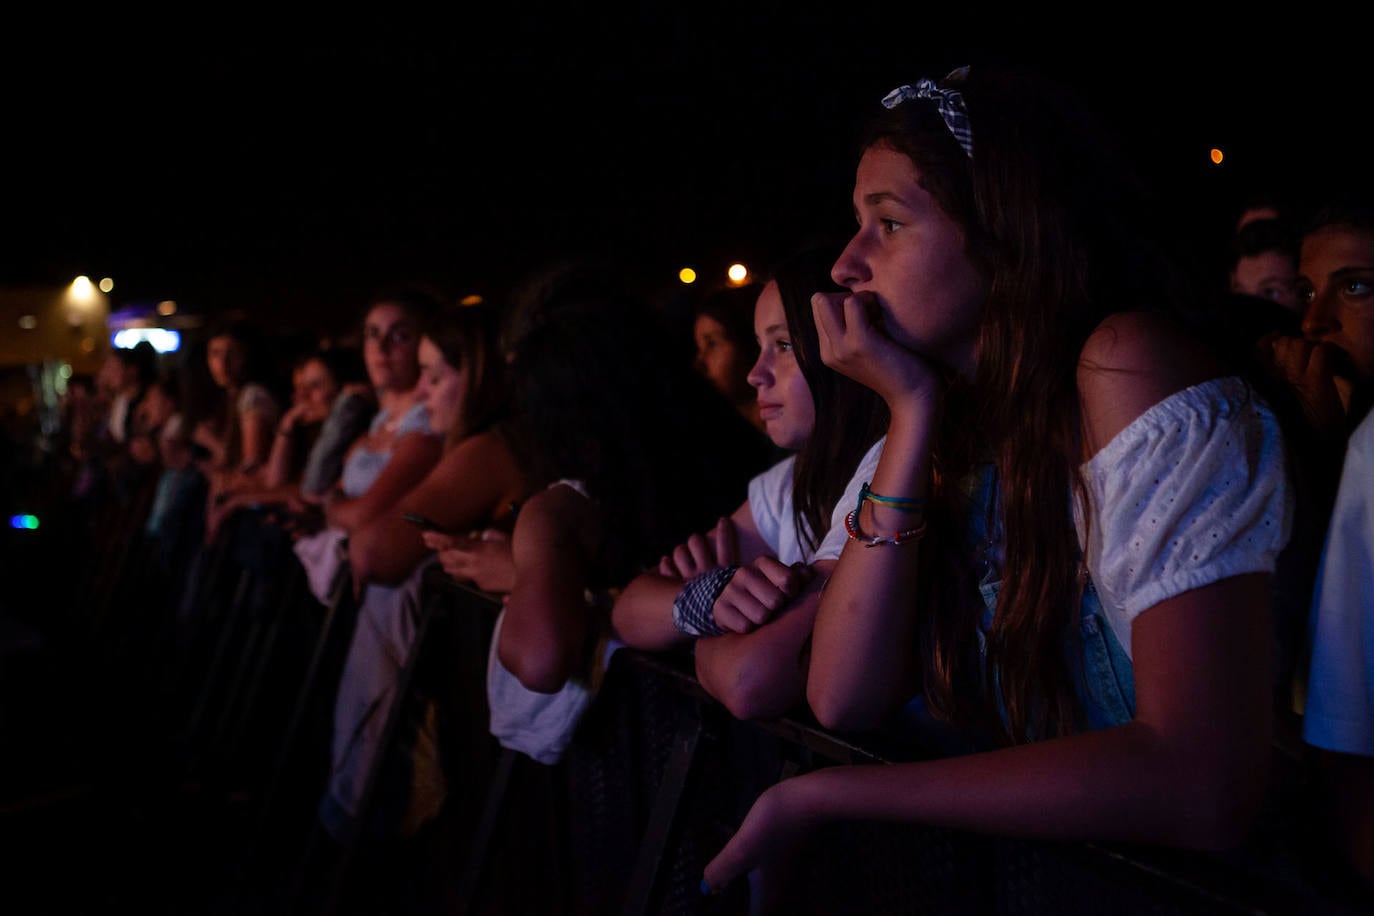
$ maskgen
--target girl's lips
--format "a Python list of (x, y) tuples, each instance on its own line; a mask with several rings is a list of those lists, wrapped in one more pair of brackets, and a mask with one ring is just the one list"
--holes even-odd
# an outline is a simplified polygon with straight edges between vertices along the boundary
[(760, 403), (759, 408), (760, 418), (765, 420), (773, 418), (781, 414), (782, 410), (782, 405), (769, 403)]

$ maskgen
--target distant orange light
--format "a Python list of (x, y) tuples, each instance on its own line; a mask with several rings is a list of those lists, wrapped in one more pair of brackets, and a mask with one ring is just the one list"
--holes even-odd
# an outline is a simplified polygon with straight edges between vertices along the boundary
[(684, 267), (679, 272), (678, 276), (680, 281), (684, 284), (690, 284), (696, 281), (697, 275), (694, 269), (688, 267)]
[(1224, 157), (1223, 152), (1217, 148), (1213, 148), (1210, 152), (1211, 161), (1215, 164), (1221, 164)]
[(460, 300), (460, 305), (465, 306), (472, 306), (480, 304), (484, 301), (483, 297), (477, 294), (472, 294), (464, 297)]

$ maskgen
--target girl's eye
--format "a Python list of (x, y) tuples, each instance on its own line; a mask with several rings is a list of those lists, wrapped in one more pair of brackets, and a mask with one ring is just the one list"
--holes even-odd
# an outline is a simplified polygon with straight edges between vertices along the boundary
[(893, 219), (881, 218), (879, 222), (885, 234), (893, 234), (902, 224), (898, 221)]
[(778, 340), (775, 345), (780, 353), (792, 352), (792, 344), (787, 340)]
[(1371, 284), (1367, 281), (1355, 279), (1347, 282), (1344, 291), (1346, 295), (1360, 297), (1367, 295), (1371, 292)]

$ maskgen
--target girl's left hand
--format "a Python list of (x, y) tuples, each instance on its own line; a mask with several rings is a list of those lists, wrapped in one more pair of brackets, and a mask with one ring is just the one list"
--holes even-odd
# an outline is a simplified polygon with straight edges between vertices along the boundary
[(739, 557), (738, 534), (733, 521), (727, 516), (719, 519), (714, 529), (708, 533), (698, 533), (691, 535), (687, 541), (675, 548), (672, 553), (661, 558), (658, 568), (659, 574), (665, 577), (685, 581), (703, 573), (723, 566), (736, 565)]
[(771, 619), (815, 577), (814, 569), (801, 562), (788, 566), (769, 556), (760, 556), (751, 563), (740, 566), (715, 601), (713, 611), (716, 623), (727, 631), (741, 634), (750, 632)]
[(429, 550), (439, 553), (453, 549), (459, 546), (466, 538), (460, 536), (434, 530), (423, 530), (420, 534), (422, 541)]
[(785, 862), (800, 843), (810, 826), (807, 810), (802, 801), (810, 775), (801, 775), (780, 782), (770, 787), (757, 798), (739, 828), (722, 849), (705, 867), (703, 876), (705, 889), (716, 894), (736, 880), (761, 867)]
[(494, 529), (486, 529), (477, 536), (457, 539), (455, 546), (439, 552), (438, 557), (442, 568), (455, 579), (472, 582), (483, 591), (498, 593), (509, 593), (514, 586), (515, 572), (509, 535), (502, 531)]

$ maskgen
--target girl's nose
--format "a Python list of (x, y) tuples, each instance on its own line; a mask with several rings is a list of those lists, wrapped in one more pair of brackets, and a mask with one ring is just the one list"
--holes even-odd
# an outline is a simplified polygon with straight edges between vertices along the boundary
[(871, 278), (865, 260), (862, 256), (862, 247), (859, 234), (856, 234), (846, 246), (832, 268), (831, 277), (837, 284), (851, 289), (857, 284)]
[(1331, 305), (1327, 296), (1319, 296), (1314, 297), (1307, 305), (1302, 319), (1301, 328), (1304, 337), (1314, 340), (1319, 340), (1334, 334), (1340, 330), (1340, 324), (1335, 310)]
[(766, 365), (766, 354), (762, 351), (746, 376), (747, 383), (756, 389), (760, 389), (766, 385), (771, 377)]

